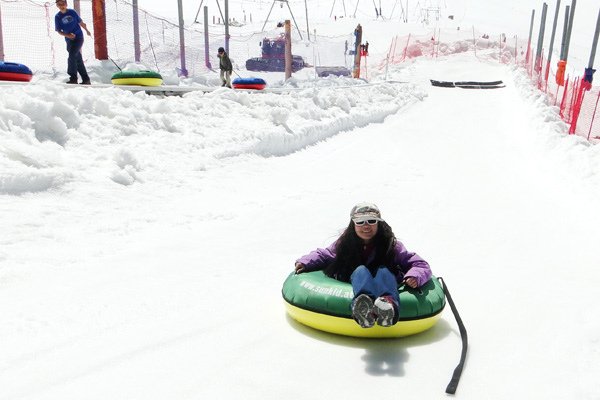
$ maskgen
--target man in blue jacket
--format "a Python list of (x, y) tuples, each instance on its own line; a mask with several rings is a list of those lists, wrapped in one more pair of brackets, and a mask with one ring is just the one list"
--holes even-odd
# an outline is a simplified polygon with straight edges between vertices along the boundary
[(56, 0), (56, 5), (60, 11), (55, 16), (55, 29), (60, 35), (65, 37), (66, 45), (68, 53), (68, 67), (67, 71), (70, 78), (66, 83), (73, 84), (77, 84), (77, 73), (81, 76), (82, 80), (81, 84), (89, 85), (91, 83), (85, 67), (81, 53), (81, 49), (84, 42), (84, 38), (82, 28), (86, 31), (88, 36), (92, 36), (87, 27), (75, 10), (67, 8), (67, 0)]

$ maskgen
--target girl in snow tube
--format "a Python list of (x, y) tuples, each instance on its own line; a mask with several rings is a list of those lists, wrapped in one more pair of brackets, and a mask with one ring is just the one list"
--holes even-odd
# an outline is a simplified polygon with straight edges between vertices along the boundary
[[(360, 203), (352, 208), (349, 225), (338, 239), (326, 249), (317, 249), (297, 260), (295, 266), (295, 274), (290, 275), (284, 284), (283, 295), (288, 304), (288, 311), (293, 318), (315, 328), (345, 335), (375, 337), (406, 336), (430, 328), (437, 320), (445, 304), (443, 292), (437, 280), (432, 278), (429, 264), (415, 253), (408, 251), (401, 242), (396, 239), (391, 227), (383, 220), (377, 206), (370, 203)], [(403, 296), (400, 295), (399, 286), (407, 288)], [(326, 317), (313, 315), (309, 313), (322, 314)], [(346, 319), (339, 322), (331, 318)], [(317, 274), (312, 271), (323, 271)], [(299, 275), (308, 272), (306, 276)]]

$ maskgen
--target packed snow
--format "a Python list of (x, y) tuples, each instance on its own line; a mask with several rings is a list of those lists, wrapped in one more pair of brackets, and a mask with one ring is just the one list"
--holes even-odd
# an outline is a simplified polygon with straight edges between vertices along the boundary
[[(444, 277), (469, 333), (470, 353), (455, 397), (463, 399), (599, 399), (600, 321), (594, 306), (600, 282), (598, 241), (600, 180), (600, 146), (568, 133), (557, 112), (518, 65), (498, 63), (497, 49), (447, 52), (436, 58), (425, 56), (390, 65), (386, 77), (381, 69), (369, 81), (332, 78), (315, 81), (307, 71), (286, 84), (274, 72), (269, 83), (286, 91), (257, 93), (219, 88), (166, 97), (125, 91), (117, 88), (66, 87), (62, 83), (41, 78), (29, 85), (0, 87), (0, 399), (281, 399), (394, 397), (440, 399), (460, 356), (460, 335), (449, 306), (433, 329), (411, 337), (391, 340), (368, 340), (327, 334), (300, 325), (286, 316), (280, 289), (298, 256), (331, 243), (347, 224), (351, 207), (362, 200), (377, 203), (399, 240), (429, 262), (435, 275)], [(359, 21), (374, 36), (389, 38), (418, 30), (424, 34), (434, 28), (417, 23), (391, 24), (374, 18), (366, 1)], [(429, 80), (502, 80), (506, 87), (491, 91), (431, 87)], [(492, 21), (486, 10), (463, 6), (465, 20)], [(314, 15), (317, 29), (335, 29), (324, 10)], [(598, 6), (579, 0), (578, 12), (596, 17)], [(217, 80), (214, 72), (206, 72), (206, 81)], [(101, 75), (103, 63), (91, 65)]]

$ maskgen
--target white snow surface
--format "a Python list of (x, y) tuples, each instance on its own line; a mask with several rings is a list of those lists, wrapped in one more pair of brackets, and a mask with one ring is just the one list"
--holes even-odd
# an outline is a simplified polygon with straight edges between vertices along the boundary
[[(400, 340), (368, 340), (330, 335), (300, 325), (286, 316), (280, 289), (298, 256), (333, 242), (347, 224), (350, 207), (363, 200), (377, 203), (399, 239), (429, 262), (435, 275), (444, 277), (468, 331), (470, 348), (456, 399), (599, 399), (600, 321), (598, 317), (600, 194), (600, 147), (568, 133), (564, 123), (519, 67), (498, 63), (491, 50), (421, 58), (389, 67), (388, 79), (351, 85), (348, 79), (327, 79), (326, 84), (297, 78), (297, 89), (283, 94), (242, 92), (225, 89), (168, 98), (112, 88), (72, 87), (41, 79), (30, 85), (0, 87), (0, 400), (35, 399), (282, 399), (398, 397), (408, 399), (441, 399), (460, 354), (460, 335), (449, 306), (432, 330)], [(428, 80), (504, 80), (505, 89), (469, 90), (431, 87)], [(389, 37), (400, 27), (371, 19), (360, 23)]]

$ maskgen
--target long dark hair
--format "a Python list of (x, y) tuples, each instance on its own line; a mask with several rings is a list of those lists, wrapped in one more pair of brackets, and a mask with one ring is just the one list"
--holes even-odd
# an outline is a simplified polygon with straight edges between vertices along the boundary
[[(353, 271), (363, 263), (362, 258), (362, 248), (364, 244), (363, 240), (356, 235), (354, 222), (351, 220), (349, 224), (336, 242), (336, 257), (333, 262), (324, 269), (326, 275), (335, 279), (348, 282)], [(373, 239), (375, 255), (374, 259), (366, 266), (371, 269), (384, 265), (392, 268), (394, 253), (393, 249), (396, 243), (396, 239), (391, 227), (384, 221), (379, 221), (377, 233)]]

